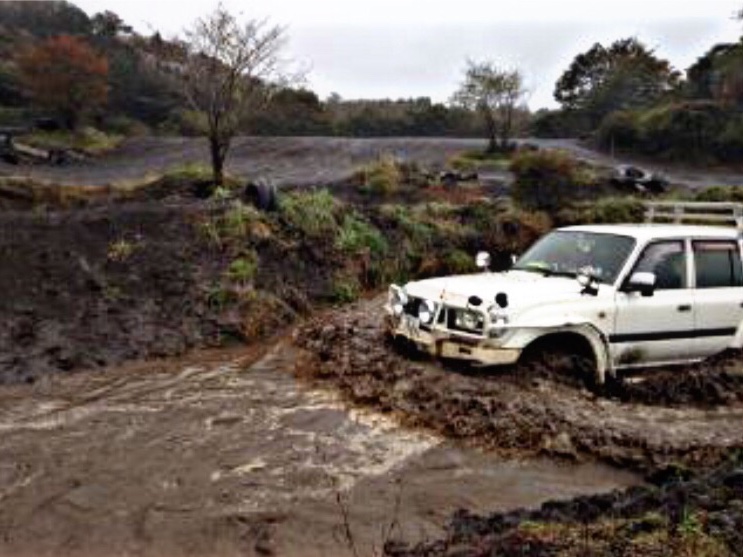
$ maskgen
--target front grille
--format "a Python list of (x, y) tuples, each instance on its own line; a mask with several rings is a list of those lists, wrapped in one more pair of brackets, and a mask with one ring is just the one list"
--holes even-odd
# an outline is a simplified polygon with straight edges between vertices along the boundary
[(418, 319), (421, 300), (422, 299), (410, 297), (405, 305), (404, 304), (403, 311), (404, 313)]

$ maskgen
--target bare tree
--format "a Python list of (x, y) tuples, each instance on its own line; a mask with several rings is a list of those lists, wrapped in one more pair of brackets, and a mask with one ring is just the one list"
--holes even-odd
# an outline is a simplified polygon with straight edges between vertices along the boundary
[(242, 22), (220, 4), (209, 14), (196, 20), (185, 33), (187, 53), (183, 73), (186, 98), (193, 109), (204, 116), (215, 185), (222, 186), (224, 179), (224, 164), (233, 138), (238, 131), (240, 123), (248, 113), (260, 110), (266, 103), (275, 84), (286, 77), (281, 74), (279, 54), (285, 43), (283, 27), (269, 25), (267, 21), (253, 19)]
[(468, 61), (464, 81), (453, 97), (453, 102), (471, 110), (475, 110), (480, 113), (484, 120), (489, 141), (488, 152), (495, 152), (499, 148), (506, 149), (513, 133), (514, 115), (519, 104), (526, 94), (521, 73), (516, 70), (503, 70), (490, 61), (478, 62)]

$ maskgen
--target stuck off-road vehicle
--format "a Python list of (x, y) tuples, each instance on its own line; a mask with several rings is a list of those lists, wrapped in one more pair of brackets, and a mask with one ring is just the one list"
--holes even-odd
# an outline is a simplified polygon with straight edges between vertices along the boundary
[[(436, 278), (390, 286), (386, 311), (387, 330), (396, 341), (441, 358), (466, 361), (478, 365), (504, 365), (537, 360), (549, 366), (563, 361), (599, 383), (630, 368), (694, 362), (743, 344), (743, 266), (741, 262), (743, 204), (665, 202), (648, 204), (645, 224), (571, 226), (555, 230), (538, 241), (506, 272), (489, 272), (489, 254), (478, 254), (478, 265), (485, 270), (479, 274)], [(731, 227), (683, 223), (687, 221), (735, 224)]]

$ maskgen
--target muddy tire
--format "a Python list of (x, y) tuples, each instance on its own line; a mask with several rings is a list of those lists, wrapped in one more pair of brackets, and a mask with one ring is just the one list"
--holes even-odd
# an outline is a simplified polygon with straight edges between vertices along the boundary
[(578, 386), (584, 386), (592, 390), (596, 388), (596, 366), (594, 358), (584, 350), (576, 350), (569, 347), (560, 346), (555, 343), (537, 343), (537, 345), (529, 348), (519, 362), (519, 366), (524, 373), (535, 376), (547, 376), (556, 378), (563, 382)]
[(258, 209), (262, 211), (275, 211), (278, 207), (278, 197), (276, 187), (267, 181), (263, 180), (248, 183), (243, 190), (242, 197), (244, 201), (253, 205)]

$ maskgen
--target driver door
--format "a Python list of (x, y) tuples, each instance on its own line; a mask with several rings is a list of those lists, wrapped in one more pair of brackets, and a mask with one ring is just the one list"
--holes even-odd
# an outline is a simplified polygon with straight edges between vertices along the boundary
[(639, 292), (625, 292), (620, 290), (616, 295), (616, 308), (614, 332), (609, 338), (613, 362), (617, 368), (621, 368), (682, 361), (690, 357), (689, 343), (694, 339), (694, 297), (689, 285), (689, 265), (686, 242), (682, 240), (654, 241), (646, 246), (628, 277), (637, 272), (653, 272), (656, 277), (655, 290), (651, 296), (644, 296)]

